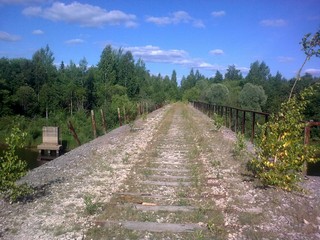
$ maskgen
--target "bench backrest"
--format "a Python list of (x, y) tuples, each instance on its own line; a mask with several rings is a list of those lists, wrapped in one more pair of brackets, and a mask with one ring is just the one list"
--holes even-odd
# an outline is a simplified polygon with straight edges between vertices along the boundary
[(54, 144), (58, 145), (59, 143), (59, 127), (43, 127), (42, 132), (42, 139), (43, 143)]

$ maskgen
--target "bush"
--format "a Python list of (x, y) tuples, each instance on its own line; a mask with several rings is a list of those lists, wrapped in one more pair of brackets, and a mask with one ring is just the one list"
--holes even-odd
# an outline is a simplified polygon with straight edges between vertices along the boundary
[(214, 112), (213, 117), (214, 130), (219, 131), (222, 126), (223, 126), (224, 122), (224, 121), (223, 117), (219, 116), (219, 115), (215, 113)]
[(265, 124), (261, 127), (261, 135), (258, 141), (257, 148), (257, 158), (253, 159), (248, 165), (249, 169), (253, 171), (256, 176), (261, 180), (264, 185), (271, 185), (276, 186), (288, 191), (301, 189), (296, 185), (301, 179), (302, 175), (301, 172), (306, 162), (314, 162), (315, 160), (314, 156), (315, 152), (312, 146), (304, 145), (303, 132), (305, 125), (302, 114), (307, 104), (307, 97), (313, 94), (312, 88), (308, 88), (300, 94), (300, 98), (294, 97), (282, 104), (280, 112), (276, 115), (272, 115), (269, 122)]
[(19, 129), (19, 127), (13, 127), (10, 135), (5, 139), (7, 146), (8, 144), (8, 149), (4, 153), (4, 157), (0, 157), (0, 194), (11, 201), (16, 201), (22, 198), (26, 195), (30, 193), (31, 189), (25, 185), (17, 185), (16, 182), (18, 180), (26, 174), (26, 169), (27, 163), (19, 159), (16, 153), (16, 148), (23, 148), (24, 144), (27, 134)]
[(246, 149), (246, 144), (244, 135), (242, 133), (238, 132), (236, 136), (236, 140), (233, 151), (234, 156), (239, 156), (240, 158), (245, 151)]

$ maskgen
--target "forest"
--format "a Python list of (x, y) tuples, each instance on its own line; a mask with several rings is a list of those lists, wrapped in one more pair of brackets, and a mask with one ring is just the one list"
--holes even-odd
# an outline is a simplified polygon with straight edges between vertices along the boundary
[[(76, 146), (67, 126), (68, 121), (72, 122), (82, 143), (89, 141), (93, 138), (91, 124), (90, 111), (93, 110), (98, 113), (102, 108), (104, 110), (108, 131), (118, 126), (117, 109), (125, 109), (128, 121), (137, 118), (137, 104), (142, 104), (150, 110), (168, 103), (178, 101), (201, 101), (213, 104), (236, 107), (243, 109), (275, 113), (279, 110), (281, 103), (287, 100), (295, 79), (285, 79), (279, 71), (273, 76), (265, 62), (254, 61), (251, 65), (248, 73), (244, 78), (241, 72), (233, 65), (229, 65), (224, 75), (218, 70), (213, 77), (206, 77), (197, 70), (191, 69), (188, 76), (183, 76), (179, 85), (175, 69), (170, 76), (152, 75), (146, 68), (145, 64), (142, 59), (135, 60), (131, 52), (121, 49), (115, 49), (110, 45), (105, 47), (96, 66), (89, 66), (85, 57), (77, 63), (71, 61), (67, 63), (62, 62), (58, 67), (54, 63), (54, 54), (47, 45), (34, 53), (31, 59), (20, 58), (16, 59), (0, 58), (0, 142), (4, 142), (5, 137), (13, 126), (19, 125), (20, 128), (28, 133), (27, 145), (35, 146), (41, 142), (42, 126), (59, 126), (63, 139), (66, 143), (66, 148), (70, 149)], [(306, 119), (320, 121), (320, 91), (318, 88), (305, 113)], [(310, 85), (320, 82), (320, 78), (307, 73), (302, 76), (293, 93), (298, 93)], [(102, 128), (98, 126), (98, 135), (103, 134)], [(97, 125), (101, 127), (101, 119), (97, 117)]]

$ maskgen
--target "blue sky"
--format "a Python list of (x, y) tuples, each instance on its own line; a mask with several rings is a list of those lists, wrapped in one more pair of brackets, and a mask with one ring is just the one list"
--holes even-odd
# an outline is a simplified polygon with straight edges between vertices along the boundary
[[(170, 75), (175, 69), (180, 80), (183, 75), (187, 76), (192, 68), (197, 69), (207, 77), (214, 76), (217, 70), (224, 74), (229, 65), (234, 65), (246, 75), (252, 63), (257, 60), (264, 61), (269, 66), (273, 76), (278, 71), (288, 79), (294, 77), (303, 62), (305, 57), (299, 44), (303, 36), (307, 33), (313, 33), (320, 29), (320, 0), (228, 0), (222, 1), (212, 0), (127, 0), (85, 1), (4, 0), (0, 0), (0, 57), (15, 58), (31, 58), (34, 52), (47, 44), (54, 53), (55, 62), (58, 66), (62, 60), (67, 65), (71, 60), (78, 63), (84, 56), (90, 65), (96, 65), (99, 61), (102, 50), (107, 44), (111, 44), (116, 49), (121, 47), (125, 50), (130, 50), (136, 59), (142, 58), (152, 74)], [(307, 63), (302, 73), (308, 72), (316, 76), (320, 76), (320, 59), (315, 58)]]

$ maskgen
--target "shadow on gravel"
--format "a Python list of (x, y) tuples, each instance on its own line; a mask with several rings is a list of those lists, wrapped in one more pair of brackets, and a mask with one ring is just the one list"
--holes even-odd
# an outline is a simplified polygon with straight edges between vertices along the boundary
[(24, 203), (31, 202), (37, 199), (50, 195), (50, 188), (52, 185), (59, 184), (65, 182), (65, 178), (57, 178), (46, 183), (35, 187), (32, 187), (32, 193), (28, 195), (27, 195), (22, 199), (20, 199), (20, 202)]

